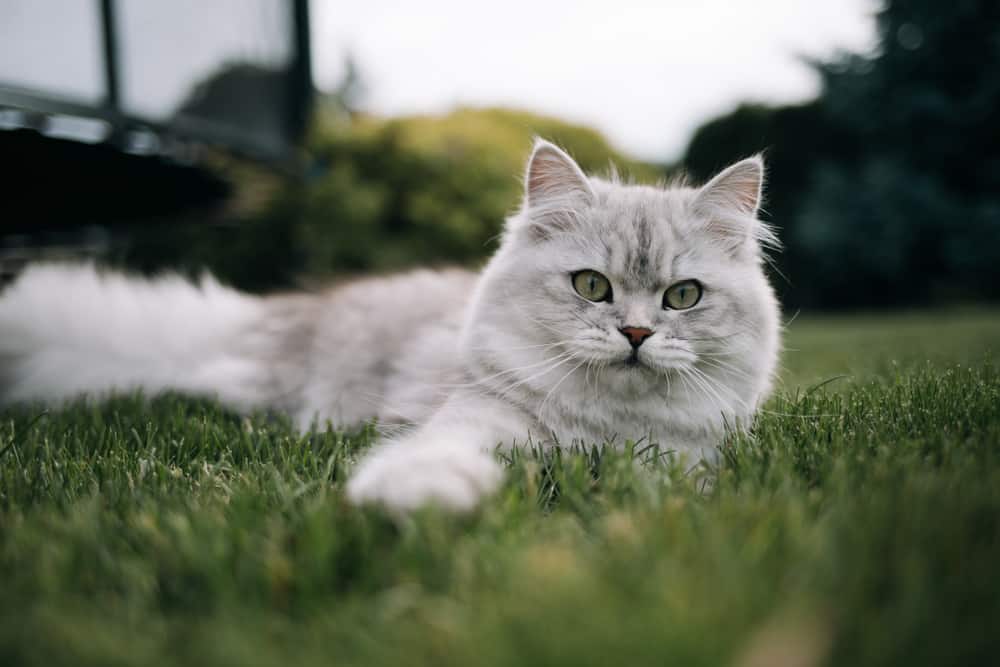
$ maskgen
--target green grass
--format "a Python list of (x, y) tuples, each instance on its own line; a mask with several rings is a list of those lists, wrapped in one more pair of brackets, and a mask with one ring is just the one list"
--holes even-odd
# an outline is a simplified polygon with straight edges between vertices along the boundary
[[(344, 503), (342, 482), (372, 434), (295, 436), (285, 422), (234, 417), (205, 402), (164, 397), (147, 405), (134, 397), (56, 412), (20, 410), (0, 414), (0, 665), (224, 664), (465, 665), (969, 665), (995, 662), (1000, 641), (1000, 371), (989, 355), (1000, 338), (1000, 313), (978, 312), (797, 319), (789, 329), (785, 381), (750, 437), (732, 438), (712, 487), (663, 461), (636, 466), (629, 451), (515, 457), (506, 486), (475, 515), (457, 519), (430, 511), (400, 521)], [(816, 386), (843, 373), (851, 377)]]
[(994, 310), (965, 309), (959, 310), (918, 311), (895, 314), (890, 317), (876, 314), (801, 317), (793, 316), (789, 329), (782, 361), (782, 384), (787, 390), (840, 376), (838, 386), (882, 378), (889, 378), (929, 362), (939, 369), (955, 364), (982, 364), (986, 352), (996, 355), (1000, 350), (1000, 313)]

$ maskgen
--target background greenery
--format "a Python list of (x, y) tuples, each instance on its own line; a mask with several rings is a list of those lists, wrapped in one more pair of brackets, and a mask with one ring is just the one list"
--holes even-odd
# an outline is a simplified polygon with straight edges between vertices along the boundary
[(991, 356), (1000, 337), (1000, 313), (978, 312), (912, 314), (878, 320), (849, 317), (799, 318), (788, 329), (789, 362), (778, 396), (766, 406), (751, 437), (731, 437), (718, 470), (686, 472), (645, 442), (624, 450), (542, 456), (529, 452), (513, 457), (505, 486), (474, 515), (456, 519), (428, 511), (401, 520), (346, 504), (342, 483), (373, 433), (296, 435), (283, 420), (235, 417), (209, 403), (169, 397), (147, 403), (133, 397), (51, 413), (28, 408), (0, 413), (0, 665), (222, 664), (643, 665), (993, 665), (1000, 644), (1000, 581), (995, 572), (1000, 553), (1000, 375)]
[(1000, 64), (1000, 4), (990, 0), (939, 3), (932, 0), (890, 0), (878, 11), (879, 44), (871, 54), (843, 54), (827, 62), (812, 63), (823, 79), (822, 94), (810, 103), (779, 108), (748, 104), (707, 123), (695, 133), (680, 164), (642, 165), (615, 152), (598, 132), (542, 116), (504, 109), (462, 109), (447, 115), (381, 120), (347, 112), (353, 95), (334, 93), (321, 105), (308, 147), (309, 174), (306, 180), (285, 183), (249, 170), (229, 173), (237, 191), (235, 214), (209, 224), (203, 218), (138, 229), (119, 260), (146, 269), (207, 266), (238, 287), (261, 290), (319, 280), (334, 274), (441, 263), (476, 264), (492, 252), (504, 217), (520, 204), (520, 174), (535, 134), (563, 144), (589, 170), (606, 174), (610, 161), (639, 181), (653, 181), (684, 171), (699, 183), (738, 158), (763, 150), (770, 165), (765, 217), (778, 227), (786, 248), (777, 258), (774, 281), (786, 306), (828, 309), (983, 301), (1000, 298)]

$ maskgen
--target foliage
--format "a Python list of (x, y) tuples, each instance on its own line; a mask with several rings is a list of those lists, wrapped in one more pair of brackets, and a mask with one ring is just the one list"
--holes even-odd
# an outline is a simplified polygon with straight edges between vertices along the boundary
[[(206, 402), (166, 397), (147, 403), (134, 397), (54, 411), (8, 410), (0, 416), (0, 663), (13, 665), (204, 664), (662, 665), (989, 664), (997, 656), (1000, 588), (995, 572), (1000, 546), (1000, 370), (982, 354), (996, 344), (1000, 315), (939, 313), (866, 321), (830, 317), (791, 324), (788, 346), (800, 351), (781, 394), (767, 406), (751, 437), (732, 437), (712, 486), (644, 446), (558, 455), (525, 452), (513, 457), (505, 487), (475, 515), (457, 519), (429, 511), (401, 520), (345, 504), (341, 484), (373, 433), (296, 435), (282, 418), (237, 418)], [(819, 385), (811, 379), (851, 369), (854, 362), (876, 376)], [(935, 365), (925, 365), (925, 350), (937, 350)]]

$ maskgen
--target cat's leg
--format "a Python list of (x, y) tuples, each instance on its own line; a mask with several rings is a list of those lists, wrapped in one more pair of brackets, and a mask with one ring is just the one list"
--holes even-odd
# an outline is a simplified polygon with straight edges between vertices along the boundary
[(505, 402), (489, 397), (460, 395), (451, 397), (427, 423), (411, 434), (378, 446), (359, 464), (346, 488), (351, 502), (379, 504), (393, 511), (406, 511), (430, 504), (456, 511), (465, 511), (474, 507), (482, 497), (496, 490), (502, 480), (502, 469), (492, 451), (498, 446), (526, 440), (531, 425), (524, 414)]

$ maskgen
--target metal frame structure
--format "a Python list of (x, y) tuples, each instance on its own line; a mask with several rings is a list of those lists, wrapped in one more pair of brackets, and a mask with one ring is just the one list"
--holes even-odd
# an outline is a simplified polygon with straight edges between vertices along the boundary
[(66, 115), (103, 121), (112, 128), (105, 141), (129, 152), (136, 152), (131, 144), (134, 133), (153, 133), (157, 138), (157, 155), (178, 156), (187, 154), (185, 149), (192, 144), (210, 144), (264, 161), (284, 161), (290, 158), (296, 144), (303, 136), (307, 126), (313, 99), (309, 28), (308, 0), (288, 0), (291, 17), (293, 54), (288, 71), (289, 84), (287, 98), (284, 102), (284, 143), (278, 143), (212, 120), (183, 117), (163, 123), (128, 114), (121, 108), (120, 73), (116, 16), (116, 0), (99, 0), (105, 92), (102, 103), (92, 106), (29, 90), (0, 83), (0, 109), (13, 109), (26, 115), (26, 126), (42, 129), (48, 116)]

